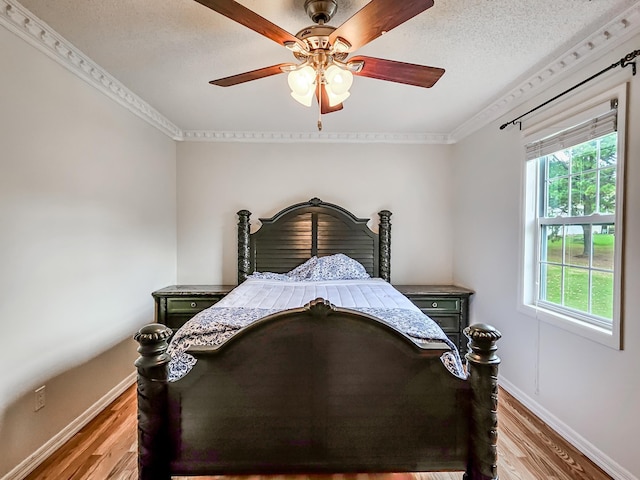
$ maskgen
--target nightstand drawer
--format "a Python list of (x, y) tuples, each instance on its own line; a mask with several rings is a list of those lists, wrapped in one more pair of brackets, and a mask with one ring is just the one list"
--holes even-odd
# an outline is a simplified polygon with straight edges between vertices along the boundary
[(469, 297), (474, 292), (466, 288), (450, 285), (397, 285), (396, 288), (402, 293), (426, 315), (433, 319), (441, 327), (444, 332), (456, 345), (463, 357), (467, 350), (466, 339), (463, 333), (464, 329), (469, 323)]
[(460, 319), (459, 315), (429, 315), (426, 311), (425, 313), (440, 326), (445, 333), (454, 332), (459, 332), (460, 328)]
[(174, 333), (190, 319), (200, 312), (212, 306), (224, 298), (227, 293), (231, 291), (234, 287), (233, 285), (172, 285), (151, 293), (155, 301), (155, 318), (157, 323), (163, 324), (171, 328)]
[(172, 315), (193, 315), (205, 309), (210, 307), (219, 301), (221, 298), (209, 298), (188, 297), (184, 298), (167, 298), (167, 314)]
[(440, 312), (460, 312), (460, 298), (434, 297), (423, 297), (411, 296), (410, 298), (412, 302), (422, 310), (425, 314)]

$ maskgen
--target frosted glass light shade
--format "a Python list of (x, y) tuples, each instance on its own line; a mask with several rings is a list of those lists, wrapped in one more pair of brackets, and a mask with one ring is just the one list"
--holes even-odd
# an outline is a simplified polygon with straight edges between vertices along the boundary
[(343, 69), (335, 65), (331, 65), (326, 69), (325, 73), (326, 89), (329, 100), (329, 105), (334, 106), (342, 102), (350, 96), (349, 89), (353, 82), (353, 74), (348, 70)]
[(310, 66), (308, 65), (300, 69), (291, 71), (288, 75), (288, 83), (292, 91), (291, 96), (297, 101), (306, 106), (310, 106), (315, 89), (316, 77), (316, 71)]

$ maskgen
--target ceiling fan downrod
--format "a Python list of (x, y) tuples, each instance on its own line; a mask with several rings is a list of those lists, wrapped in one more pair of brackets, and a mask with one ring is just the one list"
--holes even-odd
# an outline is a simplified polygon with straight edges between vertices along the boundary
[(336, 12), (338, 7), (337, 0), (306, 0), (304, 5), (305, 11), (314, 23), (322, 25), (328, 23)]

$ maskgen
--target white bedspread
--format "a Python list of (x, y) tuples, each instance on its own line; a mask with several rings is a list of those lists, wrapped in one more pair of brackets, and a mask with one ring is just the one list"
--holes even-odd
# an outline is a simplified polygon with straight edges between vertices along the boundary
[(435, 322), (424, 314), (409, 300), (387, 282), (381, 279), (340, 280), (324, 281), (289, 281), (249, 278), (213, 306), (198, 313), (175, 333), (168, 350), (171, 357), (169, 368), (169, 381), (176, 381), (188, 373), (195, 364), (195, 358), (187, 353), (188, 348), (195, 346), (219, 345), (243, 328), (260, 319), (283, 310), (300, 307), (317, 298), (323, 298), (338, 307), (350, 308), (374, 316), (409, 336), (420, 341), (435, 341), (445, 343), (451, 350), (444, 353), (441, 358), (444, 364), (454, 375), (464, 378), (465, 374), (457, 349)]
[(292, 282), (273, 280), (255, 279), (249, 278), (233, 290), (213, 307), (244, 307), (282, 310), (300, 307), (317, 298), (322, 298), (339, 307), (350, 308), (399, 308), (420, 311), (417, 307), (407, 298), (386, 281), (378, 278), (351, 280), (313, 281)]

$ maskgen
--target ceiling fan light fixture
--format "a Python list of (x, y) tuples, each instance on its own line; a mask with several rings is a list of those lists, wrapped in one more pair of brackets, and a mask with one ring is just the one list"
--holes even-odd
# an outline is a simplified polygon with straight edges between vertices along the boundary
[(309, 64), (303, 67), (292, 71), (288, 73), (288, 83), (291, 90), (291, 96), (300, 103), (306, 106), (311, 106), (312, 97), (315, 91), (316, 79), (316, 71)]
[(325, 70), (324, 78), (326, 86), (326, 90), (330, 106), (334, 106), (340, 104), (350, 96), (349, 90), (353, 82), (353, 74), (349, 70), (341, 68), (333, 63)]

